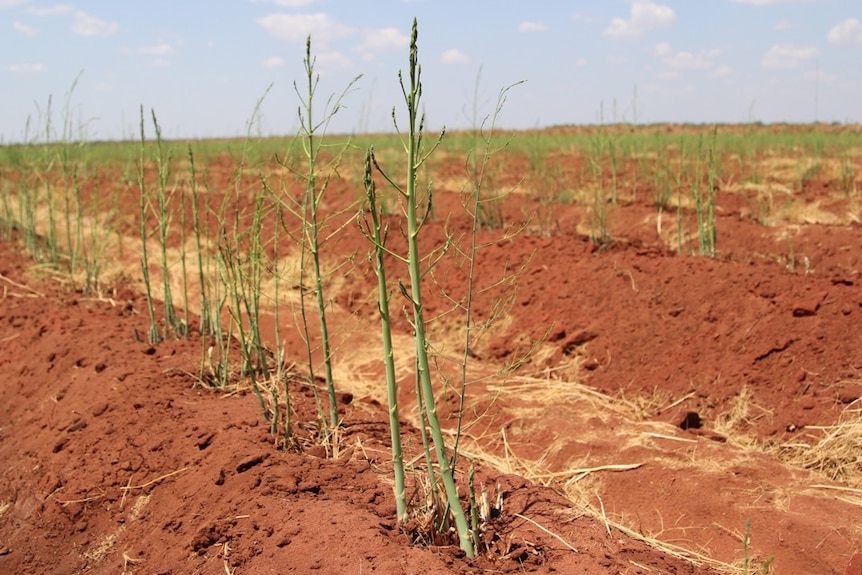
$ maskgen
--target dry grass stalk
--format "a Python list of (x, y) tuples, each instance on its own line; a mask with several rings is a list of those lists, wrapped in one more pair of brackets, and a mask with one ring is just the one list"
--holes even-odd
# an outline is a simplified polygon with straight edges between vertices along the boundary
[(6, 294), (6, 290), (4, 287), (4, 299), (8, 295), (15, 297), (45, 297), (43, 294), (25, 285), (18, 283), (2, 274), (0, 274), (0, 280), (2, 280), (17, 288), (22, 289), (30, 293), (28, 295), (10, 294)]
[(577, 553), (577, 549), (570, 544), (564, 539), (559, 535), (553, 532), (541, 525), (537, 522), (523, 515), (515, 513), (514, 516), (524, 520), (532, 524), (539, 529), (549, 535), (553, 537), (565, 545), (570, 550)]
[(134, 489), (142, 489), (147, 487), (158, 483), (169, 477), (176, 475), (189, 469), (189, 467), (185, 467), (174, 471), (155, 478), (143, 484), (135, 486), (130, 486), (122, 487), (121, 490), (126, 491)]
[(835, 425), (829, 426), (811, 426), (804, 428), (808, 431), (822, 432), (822, 438), (809, 442), (798, 440), (791, 443), (778, 444), (773, 451), (778, 458), (794, 466), (814, 471), (827, 477), (832, 480), (844, 482), (852, 488), (862, 487), (862, 430), (862, 400), (857, 400), (845, 408)]

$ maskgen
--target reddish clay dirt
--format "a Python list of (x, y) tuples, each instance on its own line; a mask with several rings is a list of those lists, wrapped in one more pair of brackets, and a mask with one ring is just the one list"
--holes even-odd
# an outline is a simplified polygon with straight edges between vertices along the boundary
[[(324, 573), (744, 573), (746, 525), (750, 525), (750, 574), (771, 557), (771, 574), (858, 575), (862, 548), (862, 469), (859, 458), (862, 334), (858, 327), (862, 306), (862, 232), (858, 196), (837, 193), (826, 176), (797, 190), (720, 183), (716, 200), (717, 257), (676, 254), (676, 206), (665, 209), (661, 231), (649, 189), (624, 190), (607, 219), (612, 243), (601, 249), (588, 239), (589, 207), (554, 202), (544, 230), (533, 221), (515, 238), (499, 240), (500, 230), (483, 230), (475, 277), (484, 290), (473, 303), (478, 319), (490, 316), (504, 289), (494, 286), (506, 270), (520, 269), (503, 322), (471, 346), (475, 373), (492, 374), (511, 361), (525, 359), (516, 373), (470, 386), (467, 412), (479, 414), (463, 440), (464, 454), (480, 464), (477, 482), (504, 500), (502, 516), (488, 524), (489, 553), (467, 560), (452, 546), (425, 546), (396, 524), (387, 471), (388, 436), (372, 294), (377, 281), (363, 262), (369, 244), (352, 225), (324, 256), (333, 262), (357, 252), (356, 264), (341, 271), (332, 311), (349, 325), (336, 358), (345, 427), (338, 455), (320, 449), (307, 429), (302, 452), (279, 451), (251, 394), (220, 395), (195, 385), (201, 342), (139, 343), (132, 334), (146, 332), (143, 301), (132, 284), (105, 299), (87, 299), (27, 271), (24, 259), (6, 244), (0, 261), (5, 297), (0, 305), (0, 372), (4, 386), (0, 454), (6, 462), (0, 493), (0, 571), (12, 573), (296, 573), (317, 570)], [(460, 160), (437, 165), (439, 184), (434, 218), (425, 229), (425, 249), (442, 245), (448, 231), (460, 237), (468, 231), (457, 184)], [(430, 315), (442, 313), (463, 295), (466, 276), (463, 258), (442, 261), (425, 305)], [(510, 224), (546, 208), (541, 183), (528, 181), (505, 201), (503, 215)], [(298, 422), (315, 420), (309, 388), (297, 384), (293, 400)], [(326, 201), (332, 207), (357, 194), (348, 176), (334, 183)], [(281, 325), (287, 349), (301, 350), (295, 325)], [(449, 345), (458, 330), (441, 319), (434, 333)], [(516, 181), (524, 163), (514, 157), (499, 180)], [(846, 445), (806, 448), (833, 436), (840, 424)], [(414, 376), (407, 360), (400, 371), (406, 400)], [(582, 159), (562, 157), (563, 171), (578, 172)], [(684, 205), (683, 233), (691, 234), (693, 217)], [(212, 189), (228, 189), (228, 169), (212, 184)], [(444, 394), (443, 413), (456, 408), (451, 394)], [(697, 241), (687, 235), (681, 241), (688, 251)], [(409, 336), (409, 326), (400, 322), (397, 335)], [(409, 403), (401, 414), (414, 419)]]
[[(59, 574), (84, 573), (408, 573), (425, 574), (501, 572), (570, 573), (711, 573), (605, 527), (553, 491), (515, 476), (482, 469), (477, 481), (503, 496), (503, 513), (488, 526), (489, 556), (470, 560), (453, 546), (428, 547), (415, 542), (394, 524), (395, 509), (386, 473), (388, 427), (385, 408), (375, 401), (342, 395), (344, 427), (343, 450), (333, 458), (314, 446), (302, 453), (279, 451), (251, 396), (243, 393), (225, 396), (198, 388), (190, 371), (196, 367), (199, 343), (170, 341), (154, 347), (134, 340), (133, 333), (147, 328), (139, 313), (145, 302), (131, 291), (121, 291), (109, 300), (85, 298), (26, 273), (27, 262), (8, 245), (0, 242), (0, 265), (4, 295), (0, 313), (3, 393), (0, 453), (4, 463), (0, 488), (0, 569), (4, 573)], [(314, 403), (306, 386), (293, 399), (300, 422), (314, 420)]]

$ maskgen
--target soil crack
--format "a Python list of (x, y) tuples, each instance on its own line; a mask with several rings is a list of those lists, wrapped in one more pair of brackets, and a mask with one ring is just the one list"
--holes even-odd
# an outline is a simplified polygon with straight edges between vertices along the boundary
[(781, 344), (774, 346), (764, 353), (754, 358), (754, 363), (759, 362), (776, 353), (780, 353), (788, 349), (791, 345), (797, 341), (795, 338), (789, 338)]

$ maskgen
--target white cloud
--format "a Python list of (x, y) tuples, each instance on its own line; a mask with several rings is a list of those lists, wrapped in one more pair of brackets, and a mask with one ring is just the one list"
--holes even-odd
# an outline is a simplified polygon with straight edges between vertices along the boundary
[(353, 33), (353, 29), (334, 20), (327, 13), (301, 14), (292, 14), (274, 13), (254, 20), (260, 25), (274, 38), (291, 42), (304, 42), (309, 35), (311, 35), (312, 47), (317, 46), (325, 47), (329, 42), (348, 36)]
[(588, 64), (588, 60), (584, 58), (578, 58), (574, 63), (576, 68), (582, 68), (587, 66)]
[(594, 19), (590, 14), (586, 13), (582, 13), (576, 12), (571, 15), (573, 21), (579, 23), (586, 23), (584, 24), (592, 23)]
[(358, 49), (368, 52), (377, 52), (392, 49), (403, 48), (409, 44), (409, 37), (396, 28), (380, 28), (378, 29), (367, 29), (362, 31), (363, 41), (359, 44)]
[(18, 21), (13, 22), (13, 29), (18, 32), (24, 35), (29, 37), (33, 37), (37, 36), (38, 32), (33, 28), (25, 24)]
[(45, 65), (41, 63), (32, 63), (30, 64), (13, 64), (8, 66), (7, 70), (11, 72), (41, 72), (46, 69)]
[(102, 81), (95, 84), (95, 91), (103, 93), (113, 91), (113, 86), (107, 82)]
[(286, 62), (284, 58), (277, 56), (271, 56), (263, 61), (262, 65), (266, 68), (276, 68), (284, 66)]
[(628, 59), (624, 56), (618, 55), (611, 55), (607, 56), (607, 60), (610, 64), (617, 65), (621, 65), (627, 63)]
[(60, 4), (49, 7), (29, 7), (28, 12), (33, 15), (41, 17), (62, 15), (68, 13), (73, 9), (72, 5), (66, 4)]
[(27, 3), (30, 0), (0, 0), (0, 9), (12, 8), (13, 7)]
[(783, 44), (774, 44), (770, 48), (763, 56), (761, 60), (761, 64), (764, 68), (773, 69), (791, 69), (799, 67), (806, 60), (817, 57), (820, 53), (816, 47), (806, 46), (798, 46)]
[(170, 66), (170, 61), (166, 59), (162, 58), (157, 58), (151, 61), (150, 61), (148, 65), (153, 68), (166, 68)]
[(539, 32), (547, 30), (547, 25), (540, 21), (524, 21), (519, 24), (518, 28), (518, 32), (524, 33), (529, 32)]
[(845, 45), (862, 44), (862, 22), (858, 19), (854, 18), (850, 18), (832, 27), (827, 34), (827, 38), (830, 43), (837, 45)]
[(623, 39), (638, 37), (644, 32), (654, 29), (666, 27), (672, 24), (676, 18), (674, 11), (671, 7), (655, 3), (648, 0), (634, 0), (629, 19), (614, 18), (604, 32), (606, 36)]
[(151, 46), (144, 46), (136, 49), (136, 54), (141, 55), (164, 56), (174, 54), (174, 48), (168, 43), (163, 42), (159, 44)]
[(696, 53), (685, 51), (674, 51), (670, 44), (665, 41), (656, 45), (654, 52), (656, 56), (660, 58), (665, 67), (678, 71), (689, 70), (715, 70), (717, 66), (715, 59), (723, 53), (718, 49), (714, 49), (702, 50)]
[(669, 56), (673, 54), (672, 48), (670, 44), (666, 42), (661, 42), (655, 45), (654, 51), (655, 55), (659, 57), (665, 57)]
[(108, 36), (112, 35), (117, 31), (119, 27), (118, 23), (111, 21), (106, 21), (89, 15), (82, 11), (77, 11), (72, 26), (72, 31), (76, 34), (84, 36)]
[(788, 30), (794, 27), (794, 26), (790, 21), (786, 20), (781, 20), (776, 22), (772, 29), (779, 31), (783, 31)]
[(770, 5), (789, 4), (806, 3), (814, 0), (731, 0), (732, 2), (740, 4), (757, 5)]
[(709, 72), (709, 76), (715, 78), (721, 78), (726, 77), (731, 75), (733, 71), (732, 67), (728, 65), (721, 65), (716, 67)]
[(441, 56), (440, 61), (445, 64), (456, 64), (465, 63), (469, 61), (468, 56), (459, 50), (454, 48), (445, 51)]

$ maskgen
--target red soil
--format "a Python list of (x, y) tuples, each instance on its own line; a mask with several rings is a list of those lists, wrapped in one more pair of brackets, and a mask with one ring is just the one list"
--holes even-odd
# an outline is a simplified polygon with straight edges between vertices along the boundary
[[(469, 406), (482, 413), (465, 440), (465, 451), (481, 463), (477, 481), (493, 495), (503, 493), (503, 514), (488, 525), (489, 552), (468, 560), (453, 546), (423, 546), (397, 525), (387, 470), (388, 438), (378, 355), (373, 353), (374, 308), (367, 303), (376, 281), (359, 257), (334, 296), (334, 311), (365, 326), (343, 337), (357, 377), (340, 379), (344, 428), (339, 454), (328, 454), (307, 437), (303, 452), (278, 450), (251, 394), (220, 395), (195, 385), (201, 342), (139, 343), (133, 334), (146, 332), (143, 300), (132, 289), (120, 289), (109, 299), (90, 299), (30, 273), (11, 245), (1, 244), (0, 269), (5, 296), (0, 304), (0, 376), (5, 394), (0, 410), (0, 456), (5, 463), (0, 486), (0, 573), (303, 573), (314, 570), (324, 573), (708, 573), (743, 561), (746, 524), (750, 522), (750, 557), (760, 562), (771, 556), (774, 574), (856, 574), (862, 549), (859, 444), (844, 468), (834, 461), (794, 465), (784, 460), (802, 444), (817, 442), (839, 421), (858, 428), (862, 377), (862, 275), (862, 230), (857, 223), (756, 222), (747, 193), (720, 188), (717, 199), (718, 257), (676, 255), (673, 242), (657, 232), (656, 211), (647, 192), (611, 211), (611, 246), (600, 250), (583, 235), (586, 207), (553, 204), (554, 235), (546, 237), (529, 228), (513, 239), (493, 241), (500, 231), (483, 231), (479, 238), (490, 242), (477, 259), (479, 287), (493, 286), (506, 268), (521, 270), (504, 323), (473, 344), (475, 370), (490, 374), (540, 342), (510, 382), (495, 380), (470, 387)], [(439, 314), (464, 293), (464, 261), (446, 260), (436, 271), (426, 310)], [(425, 248), (442, 245), (447, 230), (467, 232), (457, 191), (442, 188), (435, 213), (456, 215), (428, 222)], [(831, 199), (827, 181), (813, 182), (792, 198), (802, 208), (814, 205), (839, 219), (859, 209), (853, 201)], [(543, 208), (535, 192), (510, 196), (504, 211), (509, 223)], [(367, 241), (351, 225), (327, 257), (368, 251)], [(297, 383), (293, 399), (297, 421), (315, 420), (310, 390)], [(503, 288), (486, 290), (474, 303), (478, 319), (489, 316)], [(336, 183), (330, 201), (356, 194), (344, 181)], [(281, 326), (289, 349), (299, 349), (296, 328)], [(792, 234), (795, 270), (789, 270), (787, 234)], [(676, 226), (674, 208), (664, 214), (665, 231)], [(662, 543), (659, 549), (631, 537), (635, 533)], [(441, 320), (436, 333), (444, 338), (451, 327)]]
[[(250, 394), (224, 396), (194, 386), (199, 343), (170, 341), (154, 346), (135, 341), (134, 330), (143, 333), (147, 326), (139, 314), (144, 300), (128, 291), (106, 301), (82, 297), (26, 273), (26, 262), (5, 243), (0, 243), (0, 264), (4, 296), (0, 313), (4, 399), (0, 411), (0, 457), (5, 462), (0, 485), (0, 571), (7, 573), (56, 574), (87, 573), (411, 573), (424, 574), (498, 572), (574, 573), (631, 572), (709, 573), (605, 528), (548, 488), (490, 470), (481, 470), (478, 483), (504, 495), (503, 515), (488, 526), (489, 556), (469, 560), (455, 546), (427, 547), (414, 542), (394, 524), (395, 509), (386, 473), (388, 431), (385, 408), (373, 400), (343, 398), (343, 451), (333, 458), (312, 447), (303, 453), (279, 451)], [(293, 398), (300, 421), (313, 420), (314, 408), (307, 387)], [(522, 517), (527, 517), (575, 546), (577, 552)]]

